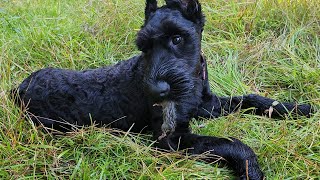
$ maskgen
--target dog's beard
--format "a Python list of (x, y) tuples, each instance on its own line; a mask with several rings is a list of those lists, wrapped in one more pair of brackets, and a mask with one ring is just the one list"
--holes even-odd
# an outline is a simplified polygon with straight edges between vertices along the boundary
[(175, 105), (173, 101), (168, 101), (163, 103), (163, 123), (161, 127), (163, 133), (170, 133), (175, 131), (176, 119), (176, 110)]
[(160, 140), (165, 137), (169, 134), (173, 133), (175, 131), (176, 123), (176, 117), (177, 119), (175, 104), (173, 101), (165, 101), (154, 105), (158, 105), (162, 107), (163, 117), (163, 122), (161, 127), (162, 133), (162, 134), (158, 139)]

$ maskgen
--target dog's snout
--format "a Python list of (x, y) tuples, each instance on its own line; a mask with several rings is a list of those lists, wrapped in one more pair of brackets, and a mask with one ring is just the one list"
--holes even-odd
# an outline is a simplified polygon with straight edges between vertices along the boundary
[(156, 98), (164, 98), (169, 95), (170, 90), (170, 86), (167, 82), (163, 81), (161, 81), (157, 82), (154, 86), (153, 84), (150, 88), (150, 91), (153, 97)]

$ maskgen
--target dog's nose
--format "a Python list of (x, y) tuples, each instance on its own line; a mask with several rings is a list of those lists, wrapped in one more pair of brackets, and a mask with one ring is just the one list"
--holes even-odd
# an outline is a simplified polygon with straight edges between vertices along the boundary
[(151, 92), (155, 97), (156, 98), (163, 98), (167, 96), (169, 94), (170, 90), (170, 86), (167, 82), (163, 81), (160, 81), (156, 83), (156, 85), (151, 87)]
[(170, 85), (167, 83), (163, 81), (161, 81), (158, 83), (159, 93), (160, 97), (164, 97), (168, 95), (170, 90)]

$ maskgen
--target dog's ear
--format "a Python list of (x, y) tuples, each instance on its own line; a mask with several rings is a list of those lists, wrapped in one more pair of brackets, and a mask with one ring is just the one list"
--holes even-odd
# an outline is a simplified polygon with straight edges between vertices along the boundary
[(145, 15), (145, 21), (147, 21), (151, 13), (155, 12), (157, 9), (157, 0), (146, 0)]
[(180, 10), (186, 17), (187, 18), (203, 27), (205, 19), (201, 9), (201, 4), (197, 1), (199, 0), (165, 0), (168, 7), (171, 8), (176, 8)]

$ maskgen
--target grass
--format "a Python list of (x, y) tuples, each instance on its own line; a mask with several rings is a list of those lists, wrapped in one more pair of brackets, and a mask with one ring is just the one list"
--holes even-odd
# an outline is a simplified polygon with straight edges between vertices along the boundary
[[(113, 64), (120, 60), (128, 58), (139, 53), (134, 44), (135, 36), (143, 21), (144, 0), (130, 1), (117, 0), (97, 1), (71, 0), (67, 1), (51, 0), (19, 0), (15, 1), (0, 1), (0, 128), (0, 179), (7, 179), (183, 179), (231, 179), (234, 175), (226, 168), (195, 161), (196, 157), (182, 157), (177, 154), (162, 153), (153, 148), (149, 136), (92, 127), (60, 137), (54, 137), (35, 128), (8, 97), (7, 93), (9, 89), (16, 86), (33, 71), (48, 66), (76, 69), (84, 69)], [(243, 1), (201, 0), (207, 20), (202, 46), (208, 61), (211, 86), (213, 91), (219, 95), (236, 95), (248, 93), (256, 93), (284, 101), (296, 101), (300, 103), (310, 103), (319, 111), (320, 99), (320, 5), (317, 0), (272, 0)], [(201, 134), (224, 137), (232, 136), (240, 139), (254, 149), (259, 158), (259, 162), (268, 179), (318, 179), (320, 175), (320, 113), (316, 112), (312, 118), (293, 119), (288, 117), (282, 121), (239, 113), (213, 120), (203, 119), (193, 122), (193, 132)]]

